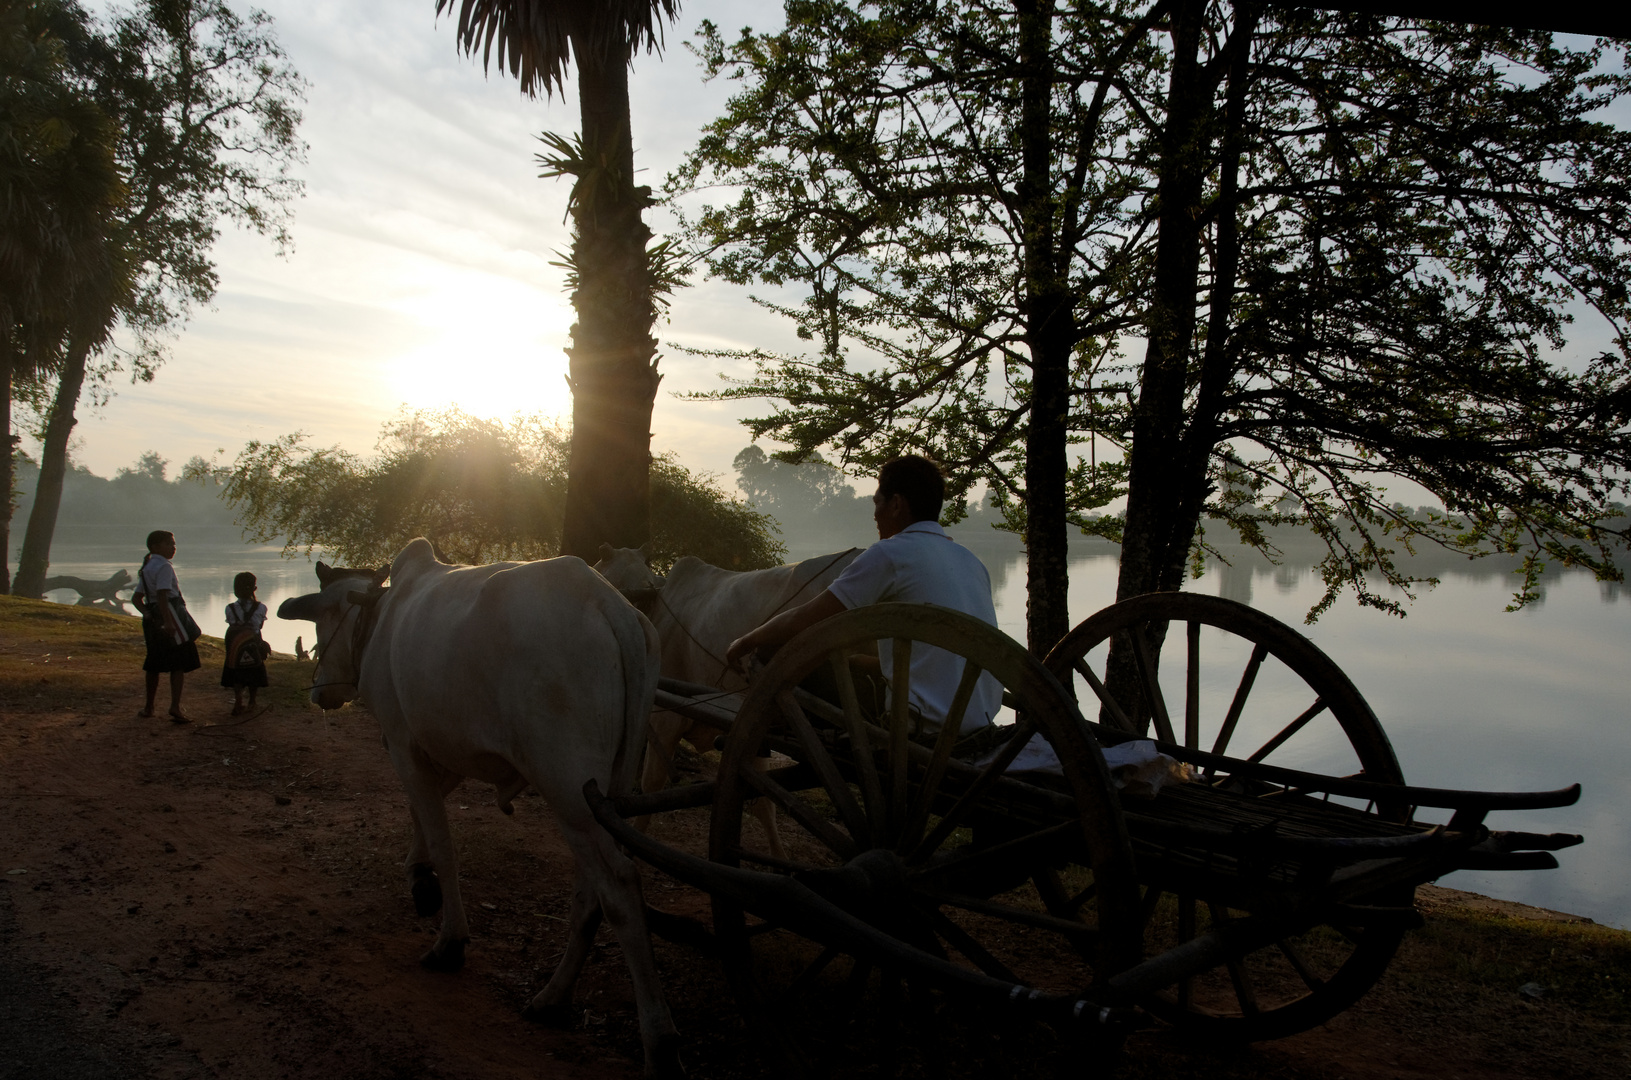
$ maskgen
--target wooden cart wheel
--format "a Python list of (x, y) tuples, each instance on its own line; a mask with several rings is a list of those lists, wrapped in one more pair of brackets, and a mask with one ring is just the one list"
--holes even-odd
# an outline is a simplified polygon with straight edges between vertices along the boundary
[[(1359, 776), (1379, 783), (1404, 784), (1402, 771), (1376, 716), (1347, 676), (1307, 638), (1267, 615), (1227, 599), (1182, 592), (1141, 595), (1104, 609), (1077, 626), (1052, 650), (1045, 663), (1081, 703), (1083, 711), (1106, 727), (1144, 734), (1184, 747), (1333, 776)], [(1376, 982), (1397, 949), (1402, 929), (1324, 925), (1193, 976), (1145, 1005), (1170, 1022), (1200, 1030), (1208, 1038), (1244, 1041), (1281, 1037), (1316, 1026), (1352, 1005)], [(1154, 956), (1247, 912), (1169, 883), (1142, 886), (1145, 954)], [(1271, 798), (1277, 787), (1219, 771), (1202, 773), (1201, 781)], [(1125, 661), (1118, 681), (1106, 672), (1111, 641)], [(1402, 821), (1406, 807), (1368, 805), (1364, 811)], [(1408, 894), (1373, 898), (1378, 904), (1408, 903)]]
[[(968, 616), (929, 605), (886, 604), (853, 610), (824, 621), (785, 646), (753, 683), (724, 747), (711, 822), (710, 860), (792, 877), (920, 957), (934, 957), (1012, 984), (1058, 994), (1084, 991), (1138, 960), (1138, 893), (1122, 817), (1101, 754), (1075, 706), (1040, 664), (1002, 632)], [(889, 1014), (904, 981), (916, 1001), (932, 979), (905, 963), (799, 936), (775, 910), (749, 910), (715, 894), (714, 921), (733, 982), (752, 1023), (777, 1027), (776, 1035), (806, 1064), (841, 1049), (853, 1018)], [(953, 733), (982, 672), (999, 680), (1013, 709), (998, 720), (1013, 725), (983, 756), (953, 756), (955, 738), (917, 735), (907, 705), (911, 654), (932, 646), (962, 658), (962, 679), (947, 726)], [(1052, 746), (1064, 769), (1052, 788), (1025, 784), (1003, 773), (1034, 732)], [(742, 825), (744, 803), (763, 795), (781, 809), (787, 860), (774, 859)], [(869, 687), (852, 672), (851, 656), (876, 652), (879, 643), (892, 643), (889, 705), (866, 707)], [(754, 764), (760, 748), (770, 747), (800, 762), (805, 780), (784, 788)], [(827, 679), (825, 699), (800, 688), (813, 676)]]

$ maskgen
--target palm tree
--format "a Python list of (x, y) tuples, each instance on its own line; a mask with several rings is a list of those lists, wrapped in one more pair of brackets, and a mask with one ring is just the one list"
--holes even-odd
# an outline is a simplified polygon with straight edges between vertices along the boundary
[[(458, 40), (469, 55), (481, 51), (483, 64), (509, 70), (529, 97), (561, 91), (567, 63), (576, 61), (582, 132), (577, 142), (546, 136), (553, 153), (540, 157), (548, 176), (571, 174), (575, 179), (568, 206), (575, 225), (570, 265), (576, 319), (567, 351), (573, 402), (572, 435), (562, 551), (592, 560), (601, 543), (636, 547), (649, 536), (650, 417), (658, 383), (654, 322), (657, 279), (647, 247), (651, 234), (640, 215), (651, 203), (650, 188), (634, 186), (628, 86), (628, 67), (638, 48), (659, 46), (661, 21), (677, 15), (676, 0), (459, 0)], [(437, 14), (453, 9), (456, 0), (437, 0)]]

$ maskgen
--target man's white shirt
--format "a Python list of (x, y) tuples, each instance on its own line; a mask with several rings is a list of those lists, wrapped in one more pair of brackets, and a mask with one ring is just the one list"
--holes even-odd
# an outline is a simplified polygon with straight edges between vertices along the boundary
[[(918, 521), (863, 551), (828, 589), (847, 608), (890, 602), (930, 603), (960, 611), (996, 626), (996, 618), (987, 568), (971, 551), (952, 540), (936, 521)], [(910, 699), (932, 730), (937, 730), (948, 713), (964, 670), (962, 659), (935, 647), (919, 646), (913, 649)], [(1001, 705), (1001, 685), (989, 672), (980, 678), (960, 726), (965, 735), (991, 722)], [(892, 672), (892, 642), (879, 642), (880, 660), (885, 676)]]

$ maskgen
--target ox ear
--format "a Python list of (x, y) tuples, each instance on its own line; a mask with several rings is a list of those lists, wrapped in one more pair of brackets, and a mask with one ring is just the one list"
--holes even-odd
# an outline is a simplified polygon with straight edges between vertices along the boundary
[(280, 605), (277, 614), (280, 619), (300, 621), (316, 621), (318, 617), (321, 593), (289, 598)]

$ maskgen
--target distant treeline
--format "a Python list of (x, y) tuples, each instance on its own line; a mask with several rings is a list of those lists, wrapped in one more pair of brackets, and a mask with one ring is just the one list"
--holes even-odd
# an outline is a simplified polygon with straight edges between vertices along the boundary
[[(760, 447), (750, 445), (735, 457), (736, 487), (754, 507), (774, 518), (793, 557), (871, 543), (877, 536), (872, 519), (872, 481), (852, 479), (826, 463), (791, 465), (770, 458)], [(108, 479), (72, 465), (66, 479), (59, 523), (67, 526), (162, 522), (166, 528), (233, 527), (235, 509), (222, 499), (219, 472), (197, 457), (171, 477), (168, 461), (151, 451)], [(1416, 554), (1400, 560), (1418, 577), (1453, 573), (1482, 577), (1509, 574), (1518, 564), (1517, 557), (1493, 556), (1477, 560), (1436, 545), (1419, 543)], [(989, 557), (1001, 557), (1023, 553), (1021, 538), (997, 528), (1003, 516), (987, 502), (970, 503), (966, 517), (948, 530), (958, 541)], [(1323, 542), (1308, 529), (1279, 526), (1265, 530), (1284, 567), (1316, 564), (1325, 552)], [(1270, 565), (1263, 554), (1244, 546), (1226, 526), (1211, 521), (1204, 537), (1235, 569), (1262, 571)], [(12, 519), (14, 531), (25, 526), (39, 470), (35, 462), (19, 454), (17, 461), (19, 503)], [(1101, 538), (1076, 535), (1071, 538), (1072, 556), (1115, 555), (1118, 546)], [(1424, 507), (1407, 513), (1428, 514)]]
[[(794, 465), (775, 460), (755, 445), (736, 455), (737, 486), (756, 508), (771, 515), (781, 527), (783, 540), (795, 554), (869, 543), (876, 535), (871, 518), (873, 481), (851, 479), (824, 461)], [(1417, 542), (1414, 555), (1398, 550), (1398, 564), (1413, 576), (1424, 577), (1453, 573), (1479, 578), (1508, 575), (1520, 565), (1520, 557), (1495, 555), (1477, 559), (1436, 544)], [(1023, 542), (1013, 533), (999, 530), (1003, 516), (987, 500), (968, 504), (966, 518), (947, 529), (958, 541), (989, 557), (1023, 553)], [(1280, 568), (1315, 566), (1326, 553), (1324, 542), (1311, 530), (1301, 526), (1271, 526), (1263, 530)], [(1235, 571), (1262, 573), (1273, 565), (1264, 553), (1244, 545), (1228, 525), (1206, 518), (1204, 539)], [(1069, 538), (1072, 557), (1116, 556), (1119, 545), (1103, 538), (1075, 533)], [(1432, 509), (1396, 507), (1404, 516), (1427, 517)]]
[[(794, 465), (773, 458), (757, 445), (740, 450), (733, 462), (737, 475), (736, 486), (754, 508), (773, 517), (781, 530), (781, 539), (795, 556), (853, 546), (864, 546), (876, 540), (872, 497), (876, 481), (847, 477), (835, 467), (820, 460)], [(1002, 555), (1023, 553), (1023, 543), (1016, 534), (997, 530), (1003, 515), (987, 504), (969, 504), (967, 516), (948, 530), (955, 539), (983, 554)]]
[[(221, 485), (206, 462), (196, 457), (181, 473), (198, 473), (200, 478), (169, 477), (169, 462), (154, 452), (147, 452), (131, 467), (119, 469), (111, 479), (97, 476), (84, 467), (71, 464), (65, 479), (58, 525), (99, 525), (162, 522), (165, 528), (233, 525), (234, 509), (220, 499)], [(13, 535), (20, 542), (32, 505), (39, 474), (39, 463), (21, 454), (16, 458), (18, 503), (11, 519)]]

